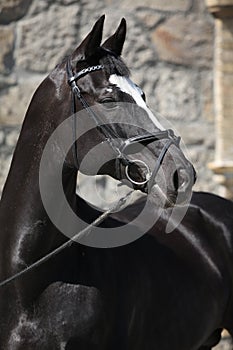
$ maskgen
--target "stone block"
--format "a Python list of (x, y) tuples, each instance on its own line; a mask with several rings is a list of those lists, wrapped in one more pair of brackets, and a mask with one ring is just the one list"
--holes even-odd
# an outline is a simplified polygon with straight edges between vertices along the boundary
[[(190, 9), (191, 5), (191, 1), (189, 0), (175, 0), (177, 1), (166, 0), (160, 1), (162, 0), (144, 0), (142, 4), (142, 0), (118, 0), (117, 5), (122, 9), (129, 9), (134, 10), (137, 8), (143, 8), (147, 7), (153, 9), (161, 11), (175, 11), (173, 12), (180, 11), (186, 11)], [(115, 0), (105, 0), (107, 5), (109, 5), (115, 3)]]
[(31, 99), (32, 95), (42, 79), (43, 78), (39, 77), (31, 80), (26, 80), (21, 82), (17, 85), (9, 88), (2, 91), (0, 95), (0, 124), (9, 125), (17, 125), (22, 123), (26, 111)]
[(206, 4), (208, 7), (217, 6), (233, 6), (233, 0), (205, 0)]
[(205, 2), (208, 9), (213, 15), (219, 18), (232, 18), (233, 16), (233, 0), (206, 0)]
[(187, 156), (191, 161), (194, 166), (196, 171), (197, 171), (197, 180), (194, 187), (194, 191), (204, 191), (216, 193), (217, 191), (218, 187), (214, 179), (212, 171), (207, 168), (207, 164), (213, 160), (214, 158), (214, 149), (212, 148), (206, 148), (204, 152), (204, 146), (202, 145), (193, 145), (195, 146), (189, 147)]
[(213, 18), (210, 14), (206, 5), (205, 0), (194, 0), (192, 6), (192, 12), (198, 12), (206, 15), (206, 20), (213, 20)]
[(24, 16), (28, 9), (32, 1), (33, 0), (1, 0), (0, 5), (0, 23), (3, 24), (7, 24), (11, 22), (19, 19)]
[(0, 153), (0, 165), (1, 163), (0, 172), (0, 196), (2, 191), (2, 190), (7, 176), (9, 171), (11, 161), (12, 157), (12, 155), (8, 155)]
[(10, 73), (12, 69), (14, 63), (13, 56), (14, 41), (15, 39), (14, 31), (13, 27), (9, 26), (0, 26), (0, 45), (1, 49), (0, 54), (0, 74), (6, 75)]
[(144, 66), (140, 69), (132, 69), (132, 80), (143, 89), (146, 96), (147, 101), (150, 105), (153, 102), (156, 97), (156, 87), (160, 77), (160, 68), (156, 67), (156, 64), (153, 65), (148, 65)]
[(188, 148), (196, 146), (204, 147), (209, 148), (214, 148), (215, 140), (214, 123), (209, 123), (204, 120), (201, 121), (202, 127), (200, 127), (200, 122), (193, 122), (189, 123), (187, 119), (184, 123), (180, 122), (176, 123), (176, 128), (182, 138), (183, 141), (187, 147)]
[(0, 90), (5, 89), (10, 86), (16, 85), (17, 83), (17, 78), (15, 74), (8, 75), (2, 74), (0, 74)]
[(160, 14), (155, 12), (151, 12), (150, 10), (141, 10), (136, 13), (137, 18), (142, 22), (145, 27), (151, 29), (155, 27), (164, 17)]
[(154, 66), (158, 57), (154, 48), (151, 44), (150, 35), (150, 31), (145, 30), (144, 26), (138, 24), (138, 21), (134, 18), (129, 18), (128, 22), (128, 29), (129, 37), (125, 44), (124, 49), (124, 57), (128, 66), (133, 69), (143, 71), (145, 75), (147, 68), (153, 66)]
[(198, 103), (198, 92), (197, 90), (198, 74), (189, 70), (185, 70), (180, 68), (164, 67), (159, 67), (159, 79), (156, 88), (155, 92), (156, 98), (158, 105), (158, 111), (166, 118), (170, 119), (171, 123), (174, 120), (182, 120), (190, 122), (199, 118), (200, 116), (199, 108)]
[(214, 101), (213, 80), (213, 76), (212, 71), (208, 72), (209, 71), (202, 71), (200, 75), (200, 91), (201, 113), (204, 120), (206, 120), (210, 122), (214, 122)]
[(31, 17), (42, 12), (47, 12), (48, 8), (51, 6), (54, 1), (52, 0), (41, 0), (39, 1), (33, 1), (28, 11), (28, 17)]
[(213, 57), (213, 51), (214, 29), (212, 23), (204, 20), (206, 19), (192, 14), (185, 17), (178, 15), (170, 18), (154, 30), (151, 35), (152, 43), (154, 44), (160, 59), (169, 62), (176, 64), (188, 65), (207, 68), (210, 68)]
[(12, 130), (6, 134), (5, 141), (6, 146), (10, 148), (14, 148), (16, 145), (18, 139), (19, 133), (19, 132), (18, 128), (12, 128)]
[(79, 11), (79, 6), (76, 4), (65, 7), (54, 5), (49, 8), (46, 12), (41, 12), (35, 16), (21, 21), (18, 27), (18, 33), (20, 40), (16, 55), (16, 62), (18, 66), (27, 70), (38, 72), (46, 72), (53, 69), (63, 58), (66, 55), (75, 48), (77, 37), (76, 27), (78, 22), (77, 15)]
[(1, 148), (4, 143), (5, 141), (5, 134), (3, 130), (0, 130), (0, 144)]

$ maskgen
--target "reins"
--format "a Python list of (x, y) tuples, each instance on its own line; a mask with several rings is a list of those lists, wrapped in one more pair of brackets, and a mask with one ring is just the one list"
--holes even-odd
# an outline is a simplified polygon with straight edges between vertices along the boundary
[(99, 225), (114, 211), (116, 211), (122, 209), (127, 200), (127, 199), (131, 197), (134, 191), (135, 190), (130, 190), (124, 197), (120, 198), (118, 202), (113, 206), (109, 209), (105, 211), (96, 219), (90, 224), (67, 241), (43, 257), (24, 269), (10, 277), (0, 282), (0, 287), (6, 286), (7, 285), (20, 277), (21, 277), (43, 264), (61, 252), (67, 248), (69, 248), (73, 243), (87, 234), (95, 227)]

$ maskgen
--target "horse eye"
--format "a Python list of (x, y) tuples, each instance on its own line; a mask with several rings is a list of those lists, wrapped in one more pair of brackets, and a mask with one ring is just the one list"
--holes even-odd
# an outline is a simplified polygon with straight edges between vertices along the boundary
[(144, 92), (139, 86), (135, 84), (135, 86), (140, 94), (143, 100), (146, 102), (146, 97)]
[(100, 103), (104, 105), (104, 107), (109, 108), (107, 109), (111, 109), (117, 107), (117, 105), (116, 101), (112, 98), (108, 97), (109, 98), (106, 98), (100, 101)]
[(146, 102), (146, 96), (144, 92), (142, 90), (142, 92), (141, 96), (144, 101)]

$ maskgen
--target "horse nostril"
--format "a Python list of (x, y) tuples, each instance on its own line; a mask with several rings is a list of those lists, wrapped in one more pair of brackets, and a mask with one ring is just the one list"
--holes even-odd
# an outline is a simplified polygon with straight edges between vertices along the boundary
[(177, 190), (178, 192), (179, 184), (179, 177), (178, 172), (176, 169), (173, 176), (173, 184), (176, 192)]
[(184, 169), (180, 169), (179, 174), (179, 191), (186, 191), (190, 184), (190, 180), (191, 181), (189, 172), (188, 172)]
[(175, 190), (181, 192), (185, 192), (188, 188), (190, 184), (191, 180), (190, 175), (188, 171), (185, 170), (187, 169), (180, 168), (174, 172), (173, 179), (173, 183)]
[(195, 184), (197, 179), (197, 174), (193, 166), (192, 165), (193, 179), (193, 184)]

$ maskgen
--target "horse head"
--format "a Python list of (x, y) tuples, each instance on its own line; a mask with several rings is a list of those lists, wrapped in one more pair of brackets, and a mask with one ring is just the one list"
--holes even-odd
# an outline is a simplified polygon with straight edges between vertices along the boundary
[(104, 20), (104, 15), (96, 23), (88, 35), (69, 57), (55, 68), (55, 70), (48, 76), (50, 88), (47, 96), (53, 96), (51, 104), (54, 106), (52, 118), (48, 123), (56, 127), (69, 117), (70, 121), (68, 131), (64, 127), (64, 138), (71, 137), (70, 149), (65, 151), (66, 155), (65, 166), (89, 175), (106, 174), (116, 179), (124, 181), (132, 187), (147, 193), (152, 193), (158, 206), (165, 205), (174, 205), (178, 198), (179, 203), (185, 202), (190, 196), (195, 179), (195, 172), (192, 165), (185, 157), (179, 146), (180, 138), (176, 136), (172, 130), (165, 130), (147, 105), (143, 91), (131, 81), (129, 70), (123, 61), (121, 55), (126, 35), (126, 22), (124, 18), (114, 34), (101, 45)]

